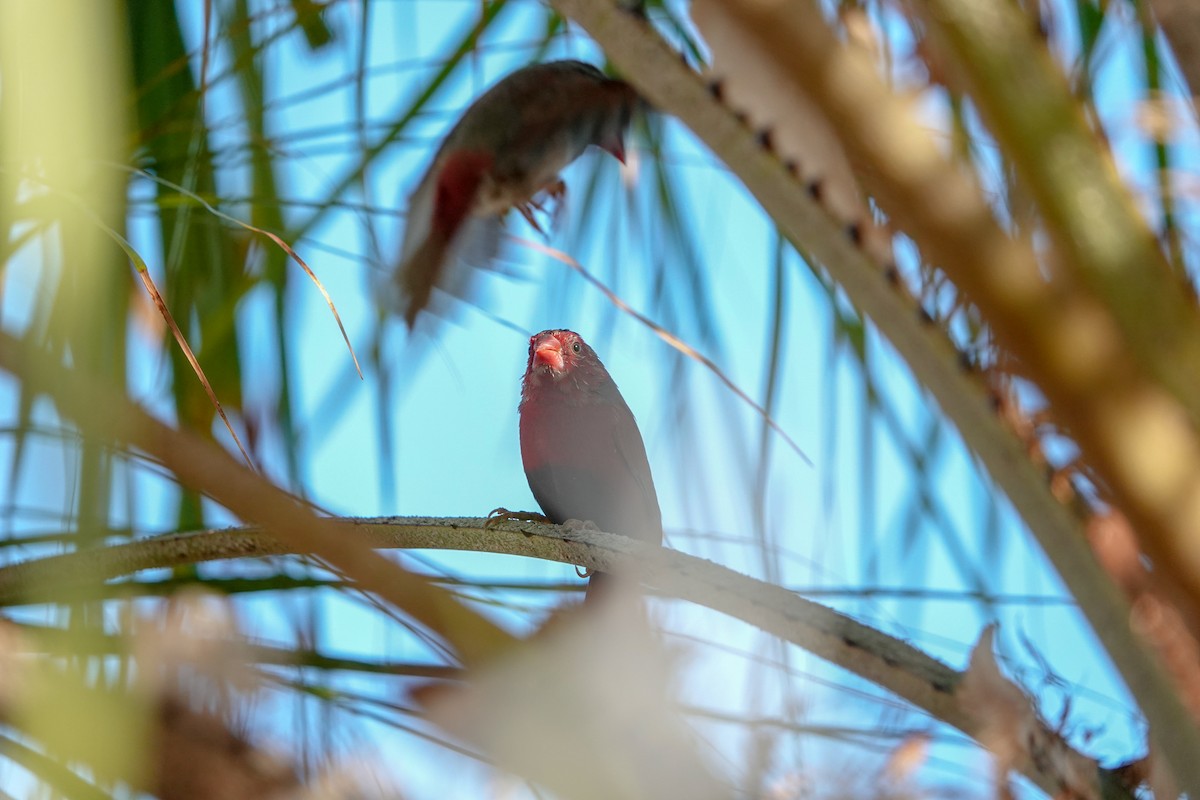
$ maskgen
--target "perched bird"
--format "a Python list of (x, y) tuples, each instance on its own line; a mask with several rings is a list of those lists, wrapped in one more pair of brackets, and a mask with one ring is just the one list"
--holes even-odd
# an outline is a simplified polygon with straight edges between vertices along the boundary
[(624, 163), (624, 135), (637, 100), (634, 90), (622, 81), (606, 77), (596, 67), (579, 61), (557, 61), (524, 67), (501, 80), (471, 104), (446, 137), (410, 200), (400, 264), (397, 270), (403, 316), (411, 329), (417, 314), (427, 305), (434, 285), (459, 294), (464, 278), (455, 262), (462, 259), (475, 266), (486, 266), (499, 247), (499, 219), (514, 206), (540, 231), (531, 213), (541, 207), (535, 197), (544, 192), (557, 198), (565, 190), (558, 173), (594, 144)]
[[(661, 513), (642, 437), (633, 415), (615, 383), (591, 347), (575, 331), (546, 330), (531, 337), (519, 408), (520, 445), (524, 469), (533, 495), (546, 516), (557, 525), (572, 520), (592, 522), (602, 531), (626, 535), (659, 544), (663, 537)], [(592, 599), (608, 576), (594, 573), (586, 596)]]

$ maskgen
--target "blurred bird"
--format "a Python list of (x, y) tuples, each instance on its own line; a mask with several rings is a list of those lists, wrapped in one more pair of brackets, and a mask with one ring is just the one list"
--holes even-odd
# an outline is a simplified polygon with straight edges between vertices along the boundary
[(428, 303), (434, 285), (459, 295), (466, 279), (458, 260), (485, 267), (499, 248), (499, 220), (514, 206), (540, 232), (532, 211), (543, 208), (536, 196), (543, 193), (558, 199), (565, 189), (557, 174), (593, 144), (625, 163), (624, 136), (638, 96), (627, 83), (606, 77), (594, 66), (578, 61), (557, 61), (525, 67), (507, 76), (478, 98), (450, 131), (410, 199), (400, 264), (396, 273), (403, 315), (410, 329), (417, 315)]
[[(575, 331), (546, 330), (531, 337), (519, 408), (520, 445), (524, 470), (535, 499), (550, 521), (559, 525), (572, 520), (592, 522), (602, 531), (621, 534), (660, 544), (663, 535), (660, 509), (644, 445), (636, 421), (615, 383), (591, 347)], [(586, 598), (593, 599), (609, 576), (593, 573)]]

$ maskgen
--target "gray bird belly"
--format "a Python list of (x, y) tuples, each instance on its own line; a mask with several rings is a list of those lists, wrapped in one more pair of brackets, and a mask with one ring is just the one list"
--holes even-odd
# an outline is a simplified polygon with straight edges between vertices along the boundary
[(647, 502), (640, 487), (632, 480), (622, 481), (605, 480), (597, 476), (594, 471), (564, 466), (545, 466), (528, 472), (529, 483), (535, 497), (547, 517), (559, 525), (569, 519), (594, 522), (601, 530), (649, 541), (661, 541), (661, 521), (650, 517), (646, 510)]

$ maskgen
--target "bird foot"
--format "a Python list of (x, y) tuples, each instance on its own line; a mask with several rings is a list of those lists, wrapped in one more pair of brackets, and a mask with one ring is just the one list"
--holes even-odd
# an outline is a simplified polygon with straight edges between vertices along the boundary
[(560, 178), (556, 178), (539, 191), (539, 195), (544, 194), (544, 199), (531, 198), (527, 201), (516, 206), (517, 210), (529, 224), (533, 228), (544, 238), (548, 238), (546, 231), (534, 216), (534, 212), (547, 213), (546, 209), (549, 202), (554, 202), (554, 210), (550, 214), (552, 227), (557, 226), (562, 206), (562, 199), (566, 193), (566, 185)]
[(537, 231), (541, 236), (546, 237), (546, 234), (541, 225), (534, 216), (534, 210), (542, 211), (541, 206), (532, 200), (518, 205), (517, 204), (516, 208), (529, 225)]
[(551, 213), (551, 225), (556, 228), (559, 226), (563, 213), (565, 207), (566, 185), (560, 178), (556, 178), (553, 182), (549, 184), (543, 190), (547, 195), (549, 199), (553, 201), (554, 207)]
[(566, 189), (565, 182), (560, 178), (556, 178), (541, 189), (546, 195), (556, 203), (560, 203), (566, 194)]
[(494, 526), (497, 522), (512, 521), (536, 522), (548, 524), (552, 524), (548, 517), (542, 514), (534, 512), (529, 512), (511, 511), (503, 507), (499, 507), (490, 511), (484, 524), (485, 529)]

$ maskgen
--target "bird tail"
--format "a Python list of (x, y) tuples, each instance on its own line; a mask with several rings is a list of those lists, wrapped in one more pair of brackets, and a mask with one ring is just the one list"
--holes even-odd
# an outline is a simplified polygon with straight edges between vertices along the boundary
[(448, 261), (453, 260), (465, 222), (470, 215), (486, 173), (491, 168), (492, 157), (484, 153), (468, 151), (458, 151), (437, 162), (415, 192), (410, 203), (409, 218), (404, 239), (402, 262), (396, 273), (403, 298), (403, 314), (408, 327), (412, 328), (417, 315), (429, 302), (433, 287), (447, 282)]
[(602, 601), (612, 588), (614, 583), (613, 576), (607, 573), (593, 572), (589, 580), (588, 585), (585, 591), (584, 604), (591, 604)]
[(609, 573), (593, 572), (585, 591), (584, 605), (591, 606), (598, 604), (613, 608), (619, 604), (642, 608), (641, 599), (642, 595), (638, 583), (630, 578)]
[(404, 300), (403, 316), (409, 329), (413, 327), (417, 313), (428, 304), (431, 292), (446, 258), (446, 251), (449, 245), (448, 239), (435, 230), (431, 230), (416, 250), (406, 260), (397, 273)]

